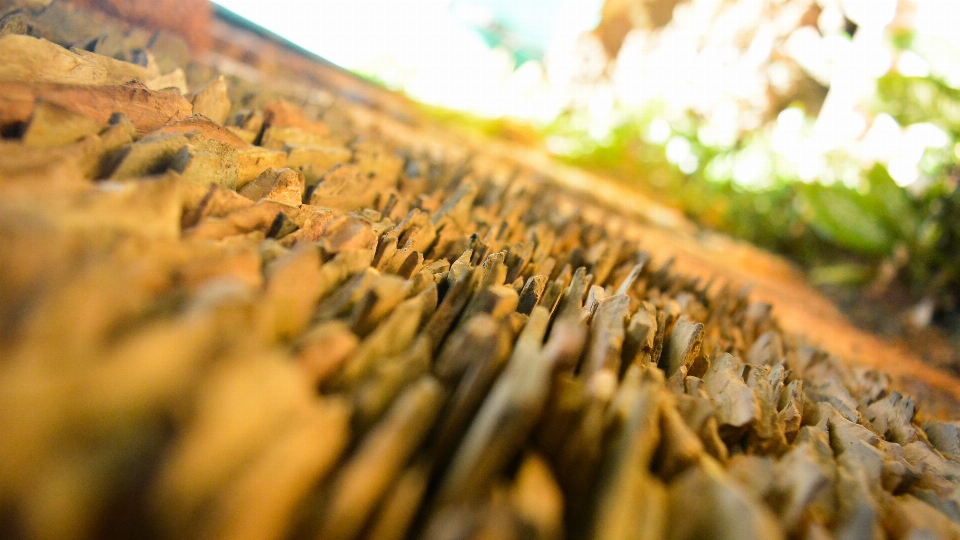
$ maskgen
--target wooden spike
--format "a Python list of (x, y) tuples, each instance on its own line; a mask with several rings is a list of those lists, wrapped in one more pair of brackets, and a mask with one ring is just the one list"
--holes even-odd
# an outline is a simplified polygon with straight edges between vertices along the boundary
[(430, 377), (424, 377), (413, 384), (398, 398), (386, 416), (364, 439), (356, 452), (337, 474), (330, 488), (329, 501), (323, 512), (323, 517), (317, 538), (353, 539), (358, 535), (379, 501), (383, 499), (425, 437), (442, 405), (443, 393), (441, 385)]

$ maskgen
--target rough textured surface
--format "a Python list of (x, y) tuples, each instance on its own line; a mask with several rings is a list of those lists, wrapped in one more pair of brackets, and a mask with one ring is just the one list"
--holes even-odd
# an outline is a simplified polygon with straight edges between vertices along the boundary
[(204, 50), (211, 44), (208, 29), (212, 16), (212, 9), (208, 0), (72, 0), (75, 5), (94, 9), (137, 25), (156, 30), (163, 30), (180, 35), (197, 50)]
[[(725, 239), (699, 234), (674, 213), (527, 150), (469, 139), (338, 97), (339, 85), (304, 95), (298, 85), (266, 84), (193, 66), (192, 98), (130, 85), (8, 83), (28, 96), (71, 95), (69, 102), (0, 100), (0, 404), (0, 537), (34, 539), (139, 538), (954, 538), (960, 536), (960, 443), (956, 383), (913, 360), (872, 369), (900, 353), (851, 330), (780, 261)], [(157, 110), (176, 97), (183, 113), (146, 123), (127, 111)], [(23, 36), (17, 46), (47, 51), (50, 43)], [(745, 279), (759, 284), (752, 294), (741, 286)]]

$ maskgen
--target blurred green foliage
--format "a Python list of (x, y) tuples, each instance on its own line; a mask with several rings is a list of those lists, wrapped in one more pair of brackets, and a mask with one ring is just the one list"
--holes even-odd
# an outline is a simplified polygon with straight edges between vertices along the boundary
[(882, 108), (902, 125), (907, 125), (920, 122), (930, 122), (945, 130), (955, 141), (960, 134), (960, 90), (951, 87), (941, 81), (931, 77), (906, 77), (892, 72), (878, 80), (878, 97)]
[[(813, 281), (823, 284), (862, 286), (881, 290), (897, 281), (917, 299), (932, 298), (940, 314), (960, 309), (960, 192), (957, 187), (960, 170), (953, 148), (960, 138), (960, 91), (933, 77), (905, 77), (892, 72), (878, 81), (875, 113), (886, 112), (904, 126), (919, 122), (931, 122), (943, 129), (952, 139), (948, 148), (928, 151), (923, 160), (923, 189), (909, 191), (896, 183), (881, 163), (859, 171), (856, 188), (839, 183), (802, 182), (783, 167), (773, 166), (773, 178), (762, 186), (746, 187), (734, 182), (728, 166), (714, 166), (753, 146), (763, 149), (769, 130), (749, 134), (732, 149), (711, 148), (697, 138), (697, 117), (672, 122), (673, 135), (687, 137), (700, 166), (688, 175), (668, 161), (664, 144), (649, 143), (645, 134), (657, 112), (654, 107), (617, 126), (604, 141), (592, 141), (576, 129), (577, 119), (563, 116), (546, 130), (546, 135), (580, 141), (564, 158), (572, 164), (600, 171), (652, 193), (657, 198), (677, 208), (702, 226), (719, 230), (791, 258), (807, 270)], [(844, 166), (861, 168), (851, 157)]]

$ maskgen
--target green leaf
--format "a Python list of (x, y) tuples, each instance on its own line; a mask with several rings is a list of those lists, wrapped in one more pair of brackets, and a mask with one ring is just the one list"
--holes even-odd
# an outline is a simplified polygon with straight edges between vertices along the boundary
[(874, 271), (872, 267), (866, 265), (847, 263), (819, 266), (814, 267), (810, 270), (809, 275), (811, 282), (817, 285), (838, 285), (863, 284), (867, 282), (872, 278)]
[(913, 200), (903, 187), (898, 185), (889, 174), (886, 168), (880, 164), (875, 164), (873, 168), (867, 172), (866, 177), (869, 189), (869, 193), (863, 197), (864, 202), (872, 212), (883, 219), (888, 230), (897, 232), (902, 239), (909, 240), (916, 237), (918, 227), (921, 220)]
[(857, 194), (846, 188), (829, 186), (809, 185), (803, 194), (806, 208), (807, 206), (809, 224), (819, 236), (840, 246), (865, 255), (882, 256), (890, 252), (894, 243), (894, 239), (877, 216), (862, 206), (857, 199)]

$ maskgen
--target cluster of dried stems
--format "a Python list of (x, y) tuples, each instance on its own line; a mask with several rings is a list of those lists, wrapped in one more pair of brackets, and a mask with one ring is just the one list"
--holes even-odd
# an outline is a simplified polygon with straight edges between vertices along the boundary
[(731, 287), (691, 279), (649, 259), (629, 216), (611, 214), (582, 195), (528, 171), (493, 173), (478, 160), (453, 159), (416, 140), (395, 140), (355, 123), (335, 106), (319, 118), (281, 99), (236, 98), (239, 81), (219, 77), (190, 94), (184, 70), (163, 70), (159, 50), (126, 51), (126, 61), (32, 37), (45, 7), (7, 6), (0, 50), (0, 236), (0, 534), (9, 538), (64, 539), (103, 537), (276, 539), (657, 538), (960, 538), (960, 437), (957, 424), (918, 418), (915, 400), (896, 391), (882, 373), (851, 367), (779, 329), (770, 307)]

